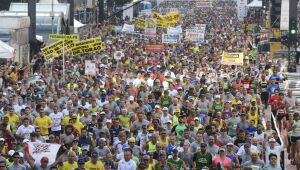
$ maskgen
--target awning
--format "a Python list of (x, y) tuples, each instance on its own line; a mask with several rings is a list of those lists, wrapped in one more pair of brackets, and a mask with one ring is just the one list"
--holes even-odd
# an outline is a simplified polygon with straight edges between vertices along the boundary
[(9, 59), (14, 57), (14, 53), (15, 49), (5, 43), (1, 41), (0, 42), (0, 58), (3, 59)]
[(262, 1), (260, 0), (261, 1), (257, 0), (255, 0), (253, 1), (246, 6), (249, 7), (262, 7)]
[(0, 34), (0, 41), (2, 41), (6, 42), (10, 40), (11, 39), (11, 35), (9, 34)]

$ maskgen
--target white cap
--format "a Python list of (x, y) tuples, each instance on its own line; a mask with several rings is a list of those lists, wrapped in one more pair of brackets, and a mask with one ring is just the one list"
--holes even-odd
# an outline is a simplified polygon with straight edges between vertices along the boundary
[(220, 95), (216, 95), (215, 98), (220, 98)]
[(3, 141), (4, 143), (5, 139), (4, 138), (0, 138), (0, 141)]
[(161, 110), (166, 111), (168, 111), (168, 109), (169, 108), (165, 107)]
[(14, 150), (10, 150), (9, 152), (8, 150), (8, 155), (11, 156), (16, 152)]
[(25, 139), (24, 138), (23, 143), (27, 143), (31, 141), (29, 139)]
[(20, 157), (23, 158), (24, 156), (25, 155), (21, 152), (19, 152)]
[(134, 97), (132, 96), (130, 96), (129, 99), (129, 101), (134, 101)]

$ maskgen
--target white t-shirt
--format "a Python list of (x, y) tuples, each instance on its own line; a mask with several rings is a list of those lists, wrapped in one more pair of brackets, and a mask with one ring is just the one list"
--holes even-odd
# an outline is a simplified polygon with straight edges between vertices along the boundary
[[(244, 147), (244, 145), (240, 147), (237, 153), (237, 155), (242, 155), (246, 154)], [(259, 153), (260, 153), (260, 151), (257, 146), (253, 145), (251, 145), (251, 151), (255, 151)]]
[(54, 112), (52, 113), (50, 113), (49, 117), (50, 117), (53, 123), (51, 129), (51, 131), (60, 131), (61, 129), (61, 122), (63, 118), (63, 113), (59, 112), (55, 114)]
[(30, 125), (29, 124), (26, 128), (24, 125), (22, 125), (17, 129), (16, 134), (20, 136), (24, 136), (24, 138), (29, 139), (30, 139), (30, 134), (34, 132), (35, 132), (35, 130), (34, 126)]
[(284, 145), (283, 144), (279, 146), (275, 146), (272, 150), (268, 144), (266, 147), (266, 155), (265, 153), (266, 159), (266, 164), (264, 165), (268, 166), (269, 164), (269, 155), (272, 153), (277, 155), (277, 162), (276, 164), (279, 168), (280, 166), (280, 161), (279, 157), (280, 159), (280, 154), (283, 149), (284, 149)]
[(137, 168), (136, 163), (132, 160), (131, 160), (127, 162), (126, 163), (125, 159), (123, 159), (119, 161), (118, 166), (118, 170), (136, 170), (136, 166)]

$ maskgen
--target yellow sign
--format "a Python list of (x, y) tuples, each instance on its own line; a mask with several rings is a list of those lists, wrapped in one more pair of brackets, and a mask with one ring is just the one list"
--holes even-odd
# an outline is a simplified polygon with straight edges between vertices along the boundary
[(272, 28), (272, 30), (274, 38), (279, 38), (280, 36), (280, 29), (278, 28)]
[(253, 32), (253, 24), (248, 24), (247, 28), (249, 32), (250, 31)]
[(158, 19), (151, 18), (150, 19), (146, 19), (145, 22), (145, 28), (156, 28), (156, 20)]
[(76, 34), (67, 35), (65, 34), (49, 34), (49, 39), (52, 40), (63, 40), (61, 39), (68, 40), (75, 40), (79, 39), (79, 36)]
[(145, 28), (145, 20), (137, 18), (136, 18), (134, 22), (135, 28), (144, 30)]
[(273, 59), (275, 52), (281, 49), (281, 42), (270, 42), (270, 59)]
[(164, 28), (169, 27), (167, 26), (174, 27), (175, 27), (178, 22), (179, 22), (180, 18), (180, 14), (178, 12), (176, 13), (171, 13), (163, 15), (159, 14), (155, 12), (153, 12), (151, 16), (153, 16), (151, 17), (157, 20), (157, 27)]
[(98, 38), (94, 38), (92, 39), (80, 41), (75, 43), (74, 48), (71, 49), (71, 52), (73, 56), (75, 56), (81, 54), (85, 54), (100, 51), (104, 50), (104, 45), (102, 41)]
[(222, 57), (222, 59), (221, 64), (226, 65), (237, 65), (242, 66), (243, 64), (243, 55), (244, 57), (243, 53), (233, 53), (223, 52)]
[(265, 28), (268, 29), (270, 28), (270, 23), (268, 19), (266, 19), (265, 24)]
[(63, 41), (61, 40), (62, 41), (58, 41), (50, 45), (45, 47), (42, 49), (41, 50), (44, 56), (47, 61), (59, 56), (62, 54)]

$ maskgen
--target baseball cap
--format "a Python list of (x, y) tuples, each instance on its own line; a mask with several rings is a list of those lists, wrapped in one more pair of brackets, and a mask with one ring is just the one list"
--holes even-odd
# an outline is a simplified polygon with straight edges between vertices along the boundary
[(78, 159), (78, 164), (84, 164), (85, 163), (84, 159)]
[(128, 142), (135, 142), (135, 138), (132, 137), (128, 139)]
[(244, 147), (251, 147), (251, 144), (250, 143), (246, 143), (245, 145), (244, 143)]
[(98, 153), (97, 152), (93, 152), (91, 155), (92, 158), (98, 158)]
[(134, 101), (134, 97), (132, 96), (130, 96), (129, 99), (129, 101)]
[(200, 146), (202, 147), (206, 147), (208, 145), (205, 143), (201, 143)]
[[(25, 139), (24, 138), (23, 143), (27, 143), (31, 141), (29, 139)], [(0, 140), (1, 142), (1, 138)]]
[(198, 120), (199, 122), (199, 118), (197, 117), (195, 117), (194, 120)]
[(0, 141), (4, 142), (6, 140), (4, 138), (0, 138)]
[(270, 137), (269, 142), (275, 142), (277, 141), (273, 138), (271, 138)]
[(89, 147), (85, 145), (83, 146), (82, 147), (83, 152), (84, 150), (87, 151), (89, 150)]
[(153, 130), (152, 131), (155, 129), (151, 126), (149, 126), (147, 130), (149, 131)]
[(41, 160), (41, 162), (47, 162), (48, 164), (49, 160), (47, 157), (42, 157)]
[(105, 116), (105, 112), (100, 112), (100, 115), (104, 114)]
[(8, 155), (11, 156), (13, 156), (15, 152), (14, 150), (10, 150), (9, 152), (8, 150)]
[(161, 107), (159, 105), (155, 105), (155, 110), (157, 108), (158, 109)]
[(169, 108), (165, 107), (161, 110), (166, 111), (168, 111), (168, 109)]
[(97, 114), (98, 113), (94, 112), (93, 111), (92, 116), (97, 116)]
[(177, 149), (173, 149), (172, 152), (173, 154), (177, 154), (178, 152), (178, 150)]
[(234, 144), (230, 142), (226, 144), (228, 145), (226, 146), (233, 146)]
[(225, 151), (225, 148), (221, 147), (220, 146), (219, 151)]

